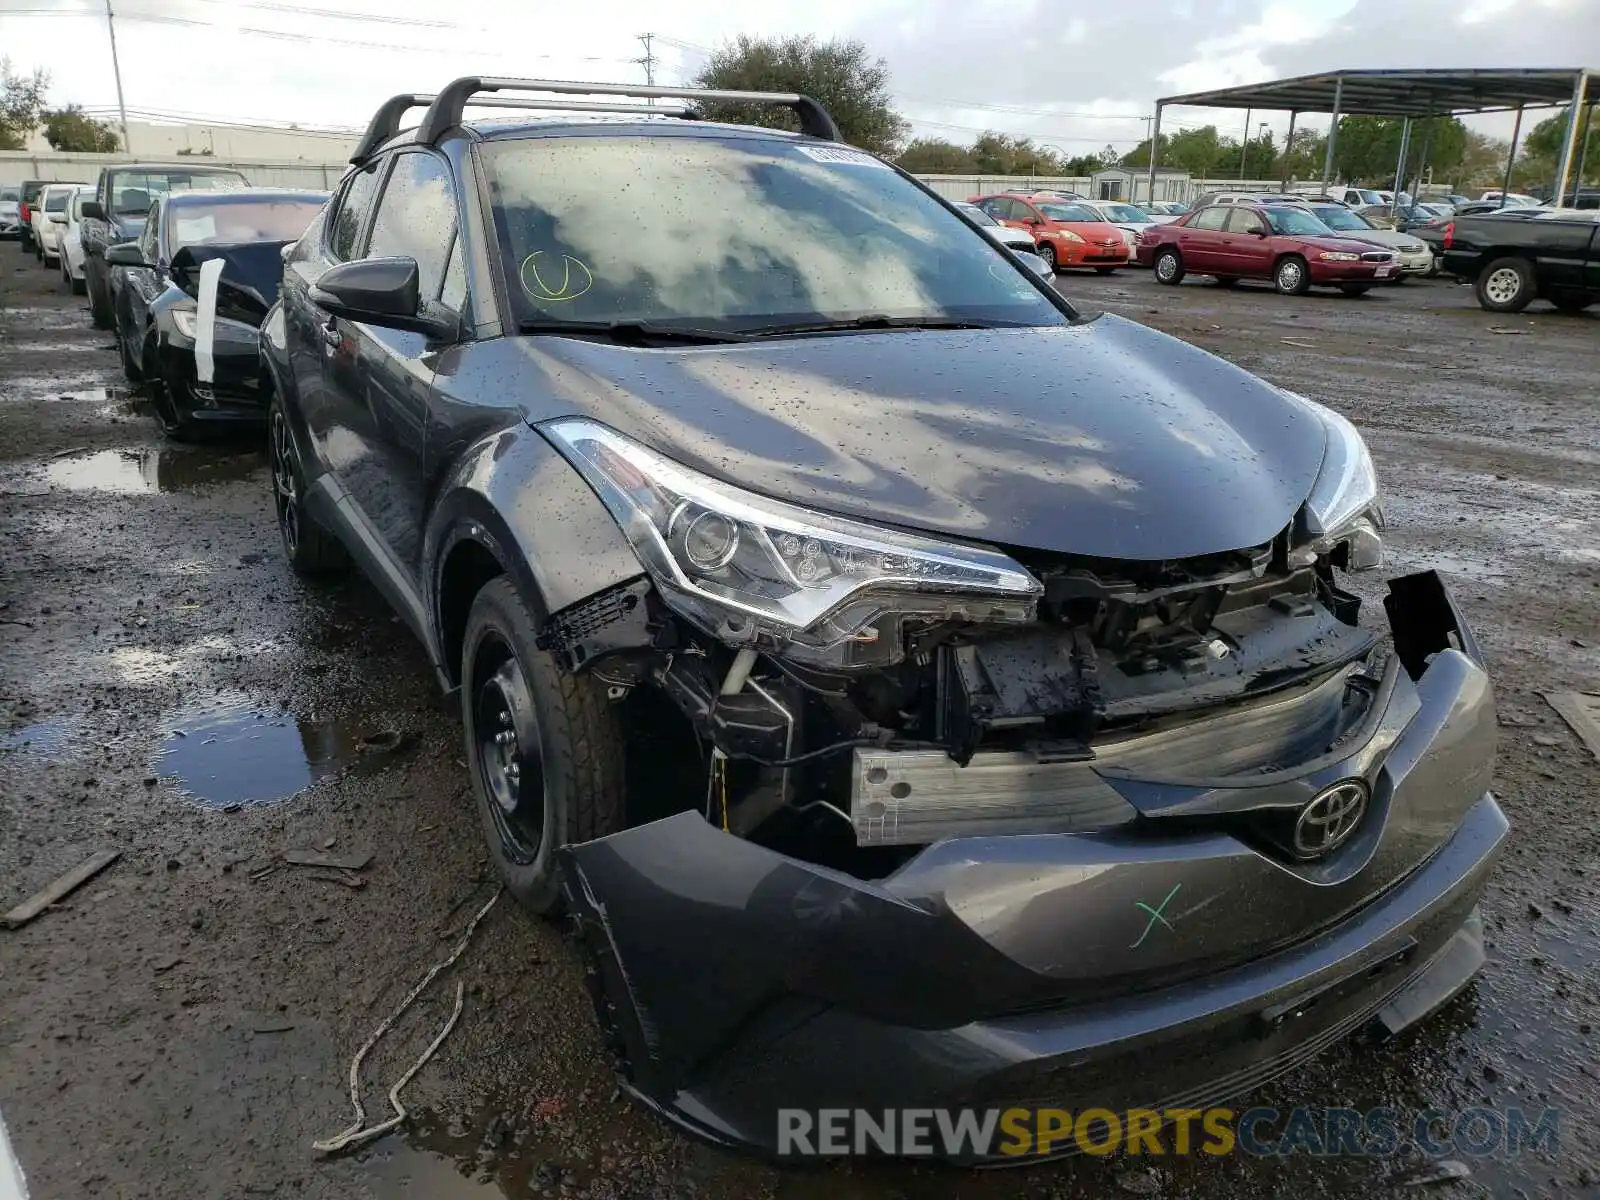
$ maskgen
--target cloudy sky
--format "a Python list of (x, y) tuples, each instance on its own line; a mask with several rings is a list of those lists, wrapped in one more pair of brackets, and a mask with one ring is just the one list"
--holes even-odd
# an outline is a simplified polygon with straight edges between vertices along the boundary
[[(693, 75), (712, 47), (738, 33), (858, 37), (889, 62), (898, 105), (919, 134), (967, 141), (984, 127), (1031, 136), (1074, 153), (1137, 143), (1155, 96), (1343, 67), (1600, 66), (1600, 0), (1021, 0), (763, 0), (734, 20), (727, 0), (606, 0), (603, 6), (545, 0), (114, 0), (125, 97), (131, 115), (152, 113), (334, 127), (362, 125), (380, 99), (401, 90), (433, 90), (453, 76), (472, 73), (625, 81), (643, 80), (641, 33), (653, 33), (658, 82), (677, 83)], [(0, 0), (0, 49), (16, 67), (49, 71), (52, 103), (112, 110), (116, 100), (103, 8), (97, 0)], [(1242, 115), (1178, 109), (1166, 119), (1183, 126), (1242, 123)], [(1504, 136), (1510, 123), (1488, 120), (1482, 127)]]

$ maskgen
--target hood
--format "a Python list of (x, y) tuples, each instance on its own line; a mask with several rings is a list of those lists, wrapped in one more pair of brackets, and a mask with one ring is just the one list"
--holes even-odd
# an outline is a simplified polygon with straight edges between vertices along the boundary
[(181, 248), (173, 257), (170, 267), (172, 278), (179, 288), (193, 298), (198, 298), (199, 266), (210, 260), (221, 259), (224, 265), (218, 283), (218, 312), (233, 319), (245, 319), (257, 324), (276, 301), (283, 276), (282, 249), (288, 240), (228, 243), (201, 243)]
[[(1327, 235), (1277, 235), (1287, 239), (1330, 251), (1361, 253), (1370, 253), (1376, 244), (1366, 239), (1365, 234), (1359, 236), (1351, 234), (1339, 233)], [(1393, 249), (1389, 245), (1382, 249)]]
[(585, 414), (688, 466), (760, 493), (842, 515), (953, 537), (1078, 555), (1155, 560), (1209, 554), (1263, 543), (1285, 528), (1309, 493), (1325, 453), (1325, 432), (1313, 412), (1240, 368), (1166, 335), (1110, 315), (1064, 328), (868, 333), (687, 349), (640, 349), (558, 336), (523, 337), (513, 343), (538, 381), (541, 406), (529, 418)]
[(1415, 234), (1396, 230), (1374, 229), (1346, 235), (1355, 240), (1365, 242), (1387, 248), (1393, 248), (1414, 243), (1419, 240)]

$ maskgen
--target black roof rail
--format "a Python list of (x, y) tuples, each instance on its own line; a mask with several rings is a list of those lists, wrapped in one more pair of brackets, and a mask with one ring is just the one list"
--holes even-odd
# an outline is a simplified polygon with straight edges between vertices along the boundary
[[(590, 103), (515, 97), (467, 101), (464, 106), (513, 108), (535, 110), (581, 111), (666, 116), (698, 120), (700, 111), (686, 104), (675, 106), (654, 106), (642, 104)], [(432, 105), (437, 98), (432, 94), (399, 94), (386, 101), (374, 116), (349, 160), (355, 165), (362, 165), (399, 132), (400, 119), (409, 109)]]
[[(814, 98), (800, 94), (713, 90), (494, 77), (461, 77), (446, 86), (428, 108), (417, 133), (419, 142), (430, 145), (459, 123), (468, 104), (517, 107), (534, 107), (613, 112), (638, 112), (642, 106), (542, 101), (528, 102), (511, 99), (475, 101), (477, 95), (510, 90), (576, 95), (601, 95), (646, 99), (673, 99), (686, 101), (763, 103), (791, 108), (799, 117), (802, 134), (827, 141), (842, 141), (839, 129), (826, 109)], [(644, 108), (646, 112), (663, 110)]]

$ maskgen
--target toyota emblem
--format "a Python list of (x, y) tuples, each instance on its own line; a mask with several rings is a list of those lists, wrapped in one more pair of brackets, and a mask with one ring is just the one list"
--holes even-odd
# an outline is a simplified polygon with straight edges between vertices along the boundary
[(1293, 847), (1296, 854), (1304, 858), (1319, 858), (1325, 856), (1347, 841), (1359, 826), (1367, 807), (1368, 789), (1360, 780), (1347, 780), (1329, 787), (1312, 799), (1301, 812), (1294, 828)]

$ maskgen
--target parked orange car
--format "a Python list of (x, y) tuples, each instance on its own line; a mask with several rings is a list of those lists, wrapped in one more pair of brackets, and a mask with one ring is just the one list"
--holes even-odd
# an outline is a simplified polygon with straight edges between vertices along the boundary
[(1004, 224), (1028, 230), (1034, 237), (1041, 256), (1053, 269), (1092, 268), (1102, 274), (1108, 274), (1129, 262), (1129, 248), (1120, 229), (1090, 207), (1044, 195), (1023, 195), (1006, 193), (975, 198), (970, 201)]

